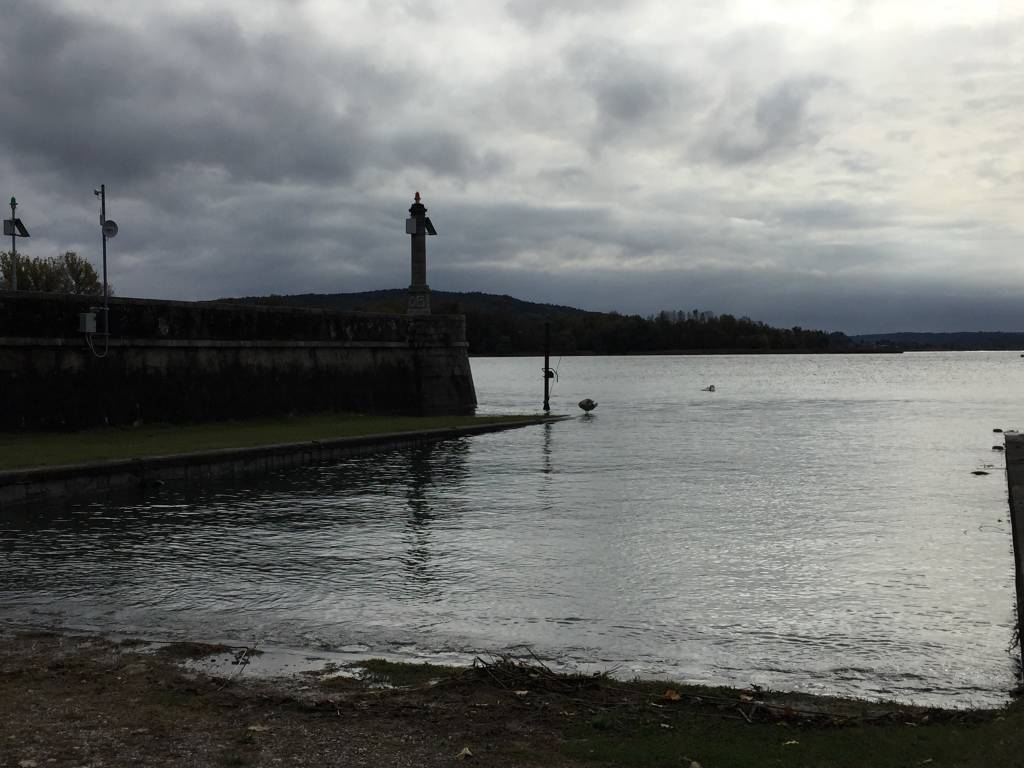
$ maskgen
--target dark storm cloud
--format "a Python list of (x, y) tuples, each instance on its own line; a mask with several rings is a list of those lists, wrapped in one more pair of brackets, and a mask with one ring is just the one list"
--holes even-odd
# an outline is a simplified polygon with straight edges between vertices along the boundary
[(704, 145), (717, 160), (729, 164), (739, 164), (757, 161), (780, 151), (790, 150), (804, 144), (814, 144), (819, 137), (808, 117), (808, 104), (814, 93), (824, 87), (828, 81), (820, 76), (786, 80), (776, 84), (753, 100), (746, 103), (740, 98), (730, 95), (718, 105), (712, 117)]
[(559, 189), (566, 191), (579, 188), (588, 178), (587, 172), (584, 168), (577, 166), (568, 166), (549, 169), (541, 171), (539, 175), (545, 182)]
[(618, 122), (633, 123), (644, 121), (667, 105), (669, 91), (664, 81), (660, 82), (643, 71), (631, 71), (618, 78), (602, 78), (595, 88), (595, 96), (603, 118)]
[(0, 151), (13, 170), (35, 181), (17, 190), (35, 227), (31, 254), (75, 248), (96, 262), (91, 189), (107, 182), (111, 215), (121, 220), (121, 234), (111, 249), (112, 280), (121, 294), (208, 298), (240, 292), (352, 288), (345, 281), (376, 268), (381, 278), (399, 279), (401, 260), (393, 257), (396, 268), (381, 270), (380, 240), (404, 214), (400, 206), (383, 217), (376, 196), (347, 193), (360, 174), (422, 167), (430, 177), (487, 177), (507, 166), (507, 159), (496, 151), (476, 148), (470, 138), (438, 125), (412, 132), (391, 115), (417, 97), (415, 81), (405, 70), (376, 67), (366, 57), (337, 48), (325, 50), (303, 29), (252, 34), (226, 13), (152, 19), (149, 25), (113, 27), (94, 15), (79, 15), (40, 3), (21, 3), (0, 28), (0, 86), (9, 98), (0, 128)]
[[(304, 188), (278, 185), (251, 192), (222, 187), (224, 201), (214, 205), (195, 205), (182, 217), (169, 217), (158, 203), (119, 204), (115, 212), (122, 224), (122, 231), (111, 250), (120, 257), (115, 285), (131, 286), (150, 283), (155, 269), (161, 274), (161, 296), (187, 295), (196, 298), (290, 292), (333, 292), (394, 285), (405, 279), (403, 254), (399, 248), (402, 209), (397, 206), (383, 222), (371, 203), (355, 204), (328, 193), (311, 195)], [(147, 258), (136, 262), (123, 256), (143, 252)], [(382, 250), (381, 242), (393, 241), (395, 248)], [(393, 238), (381, 238), (381, 232), (393, 233)]]
[[(0, 29), (0, 85), (5, 93), (7, 118), (0, 125), (0, 139), (8, 151), (75, 178), (105, 178), (119, 184), (139, 184), (168, 169), (188, 165), (221, 168), (234, 179), (267, 182), (302, 180), (317, 184), (347, 182), (365, 167), (399, 168), (410, 160), (402, 148), (412, 145), (407, 134), (368, 130), (369, 123), (412, 96), (412, 79), (403, 71), (381, 71), (357, 56), (340, 51), (313, 51), (281, 31), (247, 37), (230, 16), (215, 13), (185, 20), (166, 18), (159, 34), (111, 28), (96, 17), (61, 15), (43, 4), (25, 4)], [(478, 156), (464, 137), (436, 129), (421, 137), (415, 159), (437, 173), (483, 172), (501, 165), (498, 156)]]
[(557, 266), (560, 255), (552, 250), (552, 242), (571, 236), (581, 236), (596, 242), (605, 241), (612, 226), (608, 210), (598, 206), (559, 207), (541, 203), (534, 205), (489, 201), (477, 203), (450, 204), (432, 215), (441, 230), (441, 238), (430, 244), (450, 262), (485, 262), (492, 265), (503, 262), (513, 266), (516, 255), (522, 251), (539, 249), (550, 252), (552, 266)]
[(402, 132), (388, 139), (385, 166), (399, 168), (421, 166), (440, 176), (455, 176), (485, 179), (506, 169), (509, 164), (508, 158), (496, 151), (475, 151), (466, 138), (451, 132), (427, 128)]
[(655, 59), (651, 52), (625, 47), (608, 38), (591, 38), (571, 46), (564, 54), (564, 65), (575, 88), (589, 97), (594, 105), (594, 113), (592, 135), (599, 145), (607, 141), (644, 142), (653, 134), (663, 134), (668, 127), (674, 133), (676, 126), (685, 122), (687, 110), (692, 106), (694, 85), (686, 75), (674, 72)]
[(882, 227), (893, 223), (892, 212), (881, 208), (872, 209), (866, 206), (853, 204), (846, 201), (833, 200), (810, 202), (798, 205), (780, 206), (773, 210), (779, 220), (785, 224), (804, 229), (861, 229)]

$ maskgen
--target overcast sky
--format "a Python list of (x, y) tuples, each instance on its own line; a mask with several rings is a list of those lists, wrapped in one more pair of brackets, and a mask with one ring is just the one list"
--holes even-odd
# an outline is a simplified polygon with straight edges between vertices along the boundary
[(746, 315), (772, 323), (858, 332), (905, 330), (1024, 330), (1024, 3), (956, 0), (829, 2), (546, 0), (393, 0), (178, 0), (174, 3), (70, 0), (6, 0), (0, 26), (0, 178), (33, 237), (19, 247), (34, 257), (75, 250), (100, 265), (97, 186), (108, 185), (108, 214), (122, 230), (109, 249), (110, 279), (119, 295), (189, 299), (274, 293), (343, 292), (408, 285), (410, 249), (403, 222), (415, 191), (420, 191), (440, 236), (428, 241), (428, 281), (433, 289), (507, 293), (524, 299), (643, 314), (682, 307)]

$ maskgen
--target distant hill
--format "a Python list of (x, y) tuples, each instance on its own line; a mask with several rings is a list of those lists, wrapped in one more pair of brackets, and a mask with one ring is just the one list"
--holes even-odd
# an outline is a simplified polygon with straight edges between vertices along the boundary
[[(1024, 332), (972, 332), (938, 333), (899, 332), (851, 336), (801, 328), (779, 329), (750, 319), (693, 310), (689, 312), (670, 311), (646, 318), (590, 311), (567, 306), (526, 301), (507, 295), (431, 290), (431, 303), (434, 313), (464, 314), (467, 319), (467, 336), (472, 354), (538, 354), (541, 350), (544, 321), (551, 321), (553, 346), (556, 355), (583, 352), (618, 354), (636, 352), (862, 352), (912, 350), (1024, 350)], [(347, 311), (405, 313), (408, 293), (404, 288), (350, 293), (277, 295), (221, 299), (217, 302), (320, 308)]]
[(964, 332), (942, 333), (912, 332), (897, 332), (893, 333), (854, 335), (850, 337), (852, 343), (868, 346), (883, 346), (896, 347), (907, 350), (1024, 350), (1024, 332)]
[[(471, 355), (532, 355), (542, 353), (545, 322), (550, 322), (552, 351), (556, 355), (580, 353), (607, 354), (651, 353), (770, 352), (816, 352), (857, 351), (844, 334), (799, 328), (779, 329), (748, 318), (703, 311), (664, 311), (649, 317), (588, 311), (566, 306), (528, 302), (507, 295), (431, 291), (431, 308), (437, 314), (463, 314), (466, 318), (466, 332)], [(404, 288), (345, 294), (310, 294), (222, 299), (222, 302), (335, 309), (342, 311), (402, 313), (406, 312), (407, 292)]]
[[(239, 303), (335, 309), (341, 311), (358, 311), (404, 313), (407, 307), (408, 289), (385, 289), (373, 291), (349, 293), (278, 295), (224, 299), (217, 301)], [(555, 317), (566, 316), (598, 315), (603, 314), (561, 305), (545, 304), (521, 300), (508, 295), (497, 295), (478, 292), (455, 292), (431, 290), (431, 306), (435, 313), (457, 313), (476, 312), (485, 314), (530, 315)]]

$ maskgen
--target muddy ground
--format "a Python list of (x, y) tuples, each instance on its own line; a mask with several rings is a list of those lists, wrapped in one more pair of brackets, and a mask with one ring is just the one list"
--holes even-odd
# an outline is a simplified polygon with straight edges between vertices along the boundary
[[(121, 644), (101, 638), (44, 633), (0, 636), (0, 766), (260, 766), (449, 766), (473, 763), (514, 766), (568, 766), (578, 764), (559, 756), (561, 738), (546, 707), (523, 701), (512, 692), (474, 684), (416, 685), (407, 690), (379, 689), (357, 680), (342, 678), (321, 682), (315, 675), (287, 682), (261, 681), (239, 674), (219, 679), (181, 667), (182, 658), (193, 654), (179, 646), (142, 650), (135, 643)], [(473, 755), (457, 758), (467, 747)]]
[(621, 765), (696, 768), (739, 766), (893, 766), (1024, 766), (1024, 706), (1018, 703), (999, 710), (969, 711), (930, 709), (766, 691), (706, 688), (653, 681), (620, 682), (609, 677), (557, 674), (539, 660), (488, 659), (464, 670), (366, 660), (352, 667), (318, 661), (277, 678), (254, 674), (258, 650), (185, 643), (154, 643), (51, 632), (0, 632), (0, 768), (41, 768), (45, 766), (570, 766)]

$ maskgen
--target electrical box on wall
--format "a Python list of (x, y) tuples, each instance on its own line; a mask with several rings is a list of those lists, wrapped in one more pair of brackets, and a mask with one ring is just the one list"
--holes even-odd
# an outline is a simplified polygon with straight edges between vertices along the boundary
[(82, 333), (96, 333), (96, 314), (93, 312), (85, 312), (79, 314), (79, 331)]

